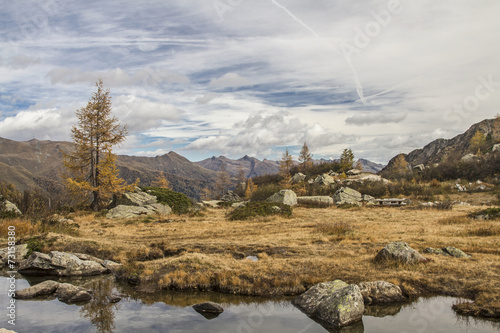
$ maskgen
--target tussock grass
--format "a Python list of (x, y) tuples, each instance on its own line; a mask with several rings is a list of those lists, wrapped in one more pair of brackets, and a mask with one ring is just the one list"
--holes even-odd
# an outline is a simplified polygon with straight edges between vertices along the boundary
[(496, 236), (500, 236), (500, 225), (498, 224), (486, 223), (481, 223), (480, 225), (472, 227), (466, 231), (466, 235), (469, 236), (487, 237)]
[(345, 236), (354, 232), (354, 230), (351, 224), (343, 222), (339, 222), (331, 223), (327, 222), (317, 223), (316, 228), (318, 232), (330, 235), (334, 235)]
[(15, 237), (18, 241), (21, 238), (33, 236), (39, 232), (37, 225), (25, 219), (19, 218), (0, 220), (0, 238), (7, 238), (9, 231), (9, 227), (15, 227)]
[(443, 225), (462, 225), (460, 224), (466, 225), (472, 223), (471, 219), (466, 216), (452, 216), (450, 217), (444, 218), (437, 221), (438, 224)]

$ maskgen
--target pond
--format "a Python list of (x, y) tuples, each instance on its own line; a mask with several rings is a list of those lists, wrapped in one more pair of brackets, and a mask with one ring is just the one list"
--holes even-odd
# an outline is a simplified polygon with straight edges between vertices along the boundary
[[(7, 277), (0, 277), (0, 307), (4, 312), (0, 326), (20, 333), (27, 332), (83, 332), (232, 332), (242, 333), (261, 332), (300, 332), (304, 333), (329, 332), (324, 328), (309, 318), (291, 304), (290, 298), (284, 298), (280, 300), (205, 292), (165, 292), (143, 295), (139, 295), (128, 285), (115, 282), (113, 276), (103, 276), (93, 278), (64, 280), (59, 281), (88, 286), (94, 290), (94, 298), (86, 304), (65, 304), (56, 299), (16, 300), (16, 326), (8, 325), (7, 308), (10, 299), (7, 294), (9, 283)], [(387, 306), (368, 307), (362, 322), (337, 331), (343, 333), (382, 332), (485, 332), (500, 332), (500, 323), (457, 316), (450, 307), (457, 299), (449, 297), (435, 297), (431, 298), (421, 298), (414, 302)], [(191, 306), (204, 301), (211, 301), (221, 304), (224, 308), (224, 312), (216, 318), (208, 319), (195, 311)], [(18, 275), (16, 289), (21, 290), (42, 280), (27, 278)], [(118, 295), (123, 299), (116, 303), (110, 302), (110, 295)]]

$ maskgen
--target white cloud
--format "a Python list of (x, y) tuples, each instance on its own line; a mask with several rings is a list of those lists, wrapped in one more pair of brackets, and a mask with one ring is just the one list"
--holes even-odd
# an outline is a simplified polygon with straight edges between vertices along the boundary
[(164, 68), (154, 68), (148, 67), (131, 74), (126, 71), (119, 68), (102, 72), (84, 71), (74, 68), (56, 68), (51, 70), (47, 75), (52, 84), (64, 84), (91, 83), (95, 82), (98, 77), (102, 78), (106, 85), (117, 87), (136, 85), (141, 85), (147, 88), (161, 84), (165, 82), (170, 83), (179, 83), (186, 84), (190, 82), (187, 76), (176, 73)]
[(130, 95), (121, 95), (113, 99), (113, 112), (122, 123), (126, 124), (130, 131), (135, 132), (139, 132), (161, 127), (165, 121), (172, 121), (176, 122), (180, 120), (182, 113), (178, 108), (172, 105), (153, 101)]
[(407, 118), (407, 113), (400, 113), (398, 114), (394, 113), (374, 112), (372, 113), (363, 114), (359, 115), (356, 115), (346, 118), (345, 122), (349, 125), (359, 125), (357, 126), (365, 125), (380, 124), (395, 123), (399, 123)]
[(240, 74), (234, 73), (227, 73), (222, 76), (222, 77), (214, 79), (211, 80), (209, 84), (210, 87), (219, 88), (233, 88), (252, 85), (252, 82), (248, 79), (239, 75)]
[(18, 112), (15, 116), (4, 118), (0, 123), (0, 133), (2, 133), (2, 137), (7, 137), (19, 140), (27, 140), (35, 138), (40, 139), (67, 139), (69, 136), (69, 126), (68, 119), (63, 118), (58, 109), (48, 109), (44, 110), (30, 110)]
[(209, 103), (216, 98), (220, 96), (220, 94), (216, 93), (208, 93), (198, 98), (197, 97), (195, 101), (199, 104), (207, 104)]
[(252, 154), (256, 156), (261, 156), (263, 150), (269, 152), (276, 147), (294, 146), (301, 145), (305, 140), (311, 147), (318, 148), (346, 142), (344, 141), (353, 139), (340, 133), (336, 134), (330, 133), (317, 123), (312, 126), (309, 126), (287, 112), (278, 112), (270, 113), (261, 112), (252, 114), (244, 121), (236, 123), (231, 130), (223, 132), (219, 135), (215, 135), (199, 138), (186, 147), (187, 150), (213, 150), (235, 154)]

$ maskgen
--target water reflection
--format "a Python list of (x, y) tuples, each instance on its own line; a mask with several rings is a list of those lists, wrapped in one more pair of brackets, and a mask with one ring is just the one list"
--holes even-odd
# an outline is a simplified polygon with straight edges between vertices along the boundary
[[(164, 292), (152, 294), (139, 294), (131, 287), (125, 284), (116, 283), (111, 275), (81, 279), (53, 278), (61, 282), (70, 282), (93, 290), (93, 300), (85, 304), (65, 304), (56, 300), (48, 301), (17, 301), (19, 322), (15, 324), (17, 332), (76, 332), (80, 333), (143, 332), (166, 332), (170, 333), (189, 332), (219, 333), (224, 332), (282, 332), (323, 333), (327, 331), (332, 333), (395, 332), (477, 332), (500, 333), (500, 324), (458, 316), (450, 309), (455, 299), (450, 297), (437, 297), (430, 299), (420, 299), (414, 303), (367, 307), (362, 321), (341, 329), (337, 329), (315, 322), (291, 305), (290, 299), (271, 300), (259, 297), (246, 297), (235, 295), (201, 292)], [(194, 310), (190, 306), (206, 301), (211, 301), (221, 304), (225, 311), (217, 318), (208, 320)], [(20, 275), (17, 284), (18, 289), (23, 289), (29, 285)], [(8, 301), (6, 293), (0, 293), (0, 300), (2, 308)], [(7, 278), (0, 278), (0, 290), (4, 290), (7, 283)], [(44, 279), (28, 278), (30, 283), (37, 283)], [(123, 299), (117, 303), (112, 302), (114, 296), (119, 296)]]
[(80, 308), (80, 312), (81, 316), (89, 320), (96, 328), (98, 333), (110, 333), (114, 331), (115, 327), (114, 321), (115, 319), (115, 311), (119, 309), (119, 303), (110, 302), (114, 285), (112, 279), (108, 278), (103, 278), (92, 282), (89, 287), (93, 292), (93, 296), (91, 300)]

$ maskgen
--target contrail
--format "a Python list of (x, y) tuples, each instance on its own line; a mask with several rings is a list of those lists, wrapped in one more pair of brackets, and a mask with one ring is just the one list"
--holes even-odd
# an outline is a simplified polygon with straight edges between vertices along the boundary
[(284, 6), (279, 3), (275, 0), (271, 0), (272, 3), (281, 9), (302, 26), (311, 32), (314, 36), (314, 37), (322, 40), (328, 48), (339, 54), (343, 55), (348, 65), (352, 71), (354, 75), (356, 86), (356, 90), (360, 99), (364, 103), (362, 104), (367, 104), (364, 94), (362, 85), (358, 75), (351, 62), (349, 58), (344, 54), (328, 43), (326, 42), (310, 27), (296, 16), (289, 10)]

